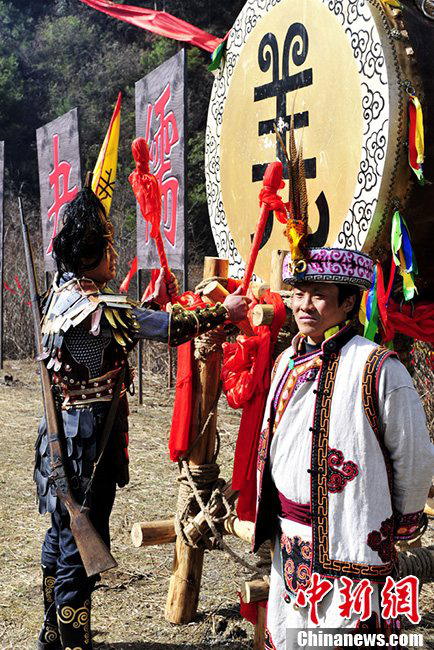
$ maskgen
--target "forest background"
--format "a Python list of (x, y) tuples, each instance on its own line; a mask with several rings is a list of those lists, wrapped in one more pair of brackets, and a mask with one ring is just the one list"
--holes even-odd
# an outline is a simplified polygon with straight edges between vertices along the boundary
[[(136, 233), (135, 200), (126, 178), (133, 169), (130, 145), (135, 136), (134, 87), (136, 82), (179, 50), (183, 44), (157, 36), (95, 11), (77, 0), (0, 0), (0, 140), (5, 140), (5, 206), (5, 254), (4, 279), (12, 291), (4, 291), (4, 349), (6, 358), (29, 356), (32, 352), (27, 286), (18, 215), (17, 197), (20, 187), (31, 232), (39, 278), (43, 280), (36, 136), (35, 129), (78, 106), (82, 175), (93, 169), (119, 90), (123, 95), (117, 181), (111, 212), (120, 259), (118, 279), (125, 274), (129, 260), (135, 255)], [(204, 179), (204, 136), (213, 75), (206, 69), (210, 62), (210, 54), (187, 45), (187, 169), (186, 173), (189, 262), (190, 274), (193, 280), (204, 255), (216, 255), (209, 222)], [(166, 11), (222, 38), (233, 24), (246, 0), (215, 2), (209, 0), (128, 0), (128, 4)], [(135, 295), (135, 287), (132, 283), (131, 294)]]

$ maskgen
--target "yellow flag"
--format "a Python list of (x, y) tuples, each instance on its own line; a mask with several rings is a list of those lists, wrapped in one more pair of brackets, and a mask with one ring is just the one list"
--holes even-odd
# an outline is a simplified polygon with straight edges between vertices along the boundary
[(93, 172), (92, 187), (93, 192), (99, 197), (105, 208), (107, 217), (110, 211), (111, 203), (115, 185), (117, 166), (119, 136), (120, 130), (121, 92), (119, 93), (110, 123)]

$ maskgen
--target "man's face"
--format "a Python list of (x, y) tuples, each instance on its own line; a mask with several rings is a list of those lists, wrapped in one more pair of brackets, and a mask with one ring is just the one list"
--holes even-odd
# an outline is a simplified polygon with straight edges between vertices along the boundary
[[(98, 266), (93, 269), (84, 272), (84, 275), (88, 278), (92, 280), (98, 285), (104, 285), (115, 278), (117, 269), (117, 261), (118, 255), (113, 245), (109, 242), (106, 247), (105, 252)], [(86, 260), (83, 260), (83, 263), (90, 263)]]
[(317, 282), (313, 283), (301, 283), (294, 287), (292, 294), (292, 309), (299, 331), (308, 338), (308, 342), (316, 344), (321, 342), (324, 338), (324, 332), (330, 328), (345, 321), (355, 302), (355, 296), (351, 296), (345, 299), (341, 305), (338, 304), (339, 291), (336, 284)]

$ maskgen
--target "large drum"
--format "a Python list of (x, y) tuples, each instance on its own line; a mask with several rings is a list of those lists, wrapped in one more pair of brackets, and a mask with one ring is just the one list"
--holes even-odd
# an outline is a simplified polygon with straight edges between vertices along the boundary
[[(215, 79), (209, 109), (206, 139), (206, 178), (209, 210), (214, 237), (220, 256), (229, 257), (232, 275), (241, 276), (247, 258), (258, 215), (258, 196), (266, 164), (279, 158), (286, 169), (284, 156), (274, 132), (275, 123), (287, 144), (289, 126), (293, 120), (297, 142), (302, 145), (306, 171), (312, 244), (362, 249), (386, 262), (388, 255), (391, 217), (397, 206), (407, 220), (424, 284), (430, 290), (434, 285), (434, 255), (431, 251), (434, 231), (434, 184), (420, 187), (408, 163), (408, 93), (415, 93), (422, 103), (425, 125), (425, 177), (434, 182), (434, 105), (434, 3), (429, 0), (406, 1), (401, 10), (373, 0), (248, 0), (229, 34), (226, 57)], [(282, 224), (270, 218), (256, 266), (257, 275), (264, 280), (269, 279), (271, 250), (287, 247)], [(288, 197), (286, 187), (282, 192), (285, 201)]]

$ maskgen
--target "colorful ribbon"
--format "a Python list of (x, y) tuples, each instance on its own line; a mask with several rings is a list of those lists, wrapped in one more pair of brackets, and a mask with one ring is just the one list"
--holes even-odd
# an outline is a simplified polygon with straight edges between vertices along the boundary
[(410, 239), (408, 228), (405, 221), (397, 210), (393, 216), (392, 220), (391, 239), (391, 248), (394, 262), (399, 269), (403, 279), (403, 294), (406, 301), (413, 299), (417, 289), (414, 282), (414, 278), (418, 273), (417, 265)]
[(379, 327), (379, 315), (377, 291), (378, 274), (381, 267), (378, 262), (374, 267), (373, 277), (371, 286), (369, 290), (364, 292), (361, 303), (359, 319), (364, 326), (364, 336), (370, 340), (374, 341)]
[(425, 180), (422, 167), (424, 160), (424, 137), (423, 114), (421, 105), (418, 99), (415, 95), (409, 94), (409, 103), (408, 107), (409, 115), (409, 140), (408, 149), (409, 163), (420, 184), (424, 186)]

